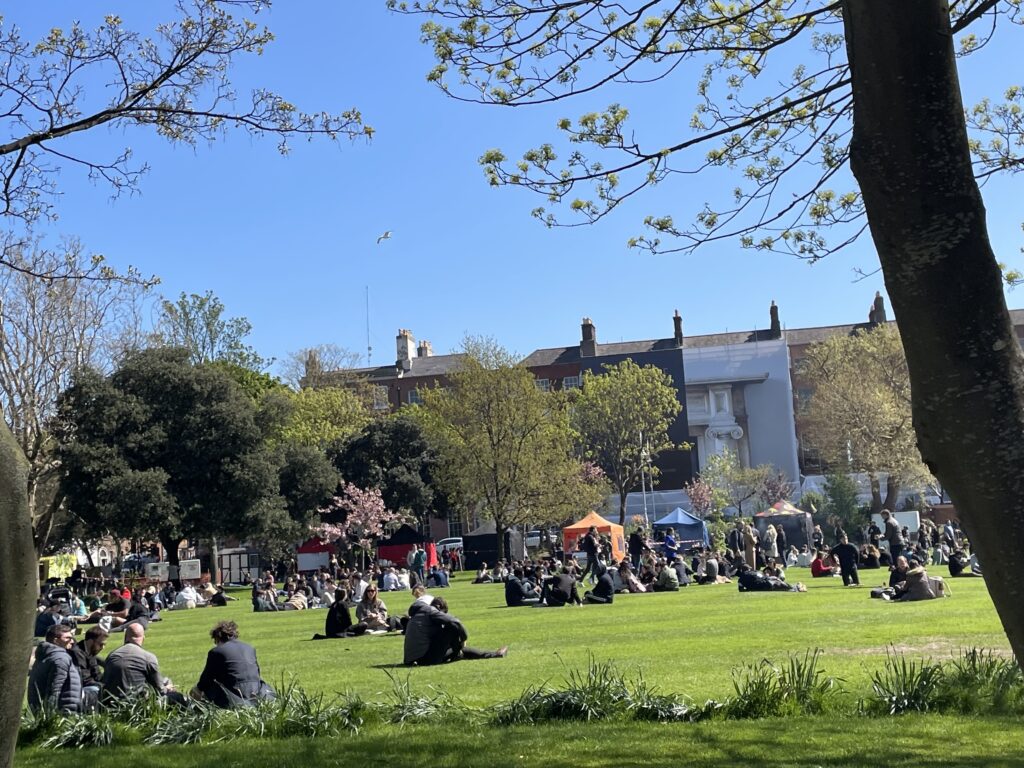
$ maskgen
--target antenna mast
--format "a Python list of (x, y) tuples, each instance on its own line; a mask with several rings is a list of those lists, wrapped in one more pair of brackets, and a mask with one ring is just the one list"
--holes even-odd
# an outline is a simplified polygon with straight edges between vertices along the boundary
[(367, 355), (367, 366), (371, 365), (372, 348), (370, 338), (370, 324), (369, 301), (369, 289), (366, 285), (365, 292), (366, 316)]

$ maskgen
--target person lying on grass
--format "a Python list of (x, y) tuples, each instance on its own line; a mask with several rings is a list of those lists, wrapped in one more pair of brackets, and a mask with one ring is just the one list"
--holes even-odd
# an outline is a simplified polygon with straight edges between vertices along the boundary
[(740, 592), (763, 591), (806, 592), (806, 586), (800, 582), (791, 585), (776, 577), (767, 576), (744, 565), (740, 570), (738, 576), (738, 588)]
[(496, 651), (483, 651), (466, 646), (467, 632), (460, 621), (449, 614), (447, 602), (442, 597), (435, 597), (431, 605), (414, 605), (406, 630), (404, 644), (404, 665), (409, 666), (424, 666), (440, 664), (466, 659), (500, 658), (507, 655), (508, 647), (504, 646)]

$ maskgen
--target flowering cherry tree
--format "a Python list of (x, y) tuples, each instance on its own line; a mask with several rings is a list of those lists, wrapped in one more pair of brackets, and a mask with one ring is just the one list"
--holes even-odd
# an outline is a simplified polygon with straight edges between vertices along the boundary
[(683, 486), (689, 498), (693, 512), (703, 520), (713, 509), (714, 505), (714, 488), (710, 483), (700, 478), (698, 478)]
[(347, 482), (343, 487), (340, 495), (335, 495), (327, 505), (319, 510), (321, 514), (340, 512), (345, 515), (344, 523), (336, 524), (323, 522), (313, 527), (313, 533), (327, 541), (335, 542), (342, 539), (347, 539), (356, 543), (364, 550), (369, 549), (375, 539), (384, 534), (384, 526), (396, 518), (396, 514), (385, 507), (380, 490), (373, 488), (365, 490)]

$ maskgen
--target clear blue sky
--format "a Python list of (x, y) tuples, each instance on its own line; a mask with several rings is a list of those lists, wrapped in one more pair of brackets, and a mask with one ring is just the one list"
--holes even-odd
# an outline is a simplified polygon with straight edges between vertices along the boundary
[[(767, 326), (769, 301), (779, 303), (783, 324), (792, 327), (864, 321), (875, 291), (884, 288), (880, 274), (856, 283), (855, 268), (870, 272), (878, 267), (870, 239), (812, 266), (793, 257), (745, 252), (732, 242), (710, 246), (690, 256), (644, 254), (625, 247), (646, 213), (692, 215), (714, 190), (731, 188), (730, 178), (690, 177), (681, 183), (656, 189), (593, 227), (549, 231), (528, 215), (539, 201), (524, 191), (488, 188), (476, 159), (488, 148), (501, 147), (511, 156), (554, 136), (556, 119), (600, 108), (612, 101), (612, 94), (536, 110), (486, 107), (449, 101), (424, 79), (433, 59), (419, 40), (419, 20), (390, 14), (382, 0), (279, 2), (261, 19), (278, 37), (261, 58), (240, 60), (234, 82), (243, 93), (256, 84), (269, 87), (306, 110), (359, 108), (377, 132), (372, 143), (297, 143), (290, 157), (279, 157), (274, 140), (255, 141), (240, 133), (209, 147), (170, 146), (146, 132), (101, 131), (80, 141), (115, 148), (129, 146), (152, 167), (137, 196), (110, 201), (108, 189), (92, 185), (69, 170), (63, 174), (60, 219), (50, 233), (73, 235), (120, 267), (130, 264), (161, 277), (160, 294), (213, 291), (234, 315), (246, 315), (255, 327), (250, 342), (265, 356), (280, 357), (303, 346), (330, 342), (366, 354), (365, 290), (369, 287), (373, 363), (394, 361), (394, 336), (400, 326), (431, 342), (438, 353), (451, 350), (467, 332), (489, 334), (517, 352), (577, 342), (581, 316), (593, 317), (600, 342), (669, 336), (673, 309), (680, 309), (688, 335)], [(130, 27), (147, 30), (172, 15), (172, 3), (82, 2), (9, 3), (4, 24), (18, 24), (29, 39), (76, 19), (94, 27), (104, 14), (116, 10)], [(630, 107), (639, 136), (684, 136), (695, 97), (691, 81), (678, 78), (657, 88), (614, 94)], [(1020, 199), (1011, 180), (992, 183), (985, 190), (993, 242), (1003, 261), (1019, 263)], [(998, 50), (984, 52), (962, 72), (966, 96), (998, 95), (1004, 85)], [(393, 239), (377, 247), (374, 240), (387, 229)]]

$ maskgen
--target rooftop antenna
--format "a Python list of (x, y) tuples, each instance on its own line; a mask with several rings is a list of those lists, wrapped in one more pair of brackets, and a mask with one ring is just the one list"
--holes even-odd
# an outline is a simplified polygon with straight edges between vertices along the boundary
[(372, 348), (370, 338), (370, 324), (369, 301), (369, 289), (366, 285), (365, 290), (366, 318), (367, 353), (367, 366), (372, 365), (371, 359), (372, 353)]

